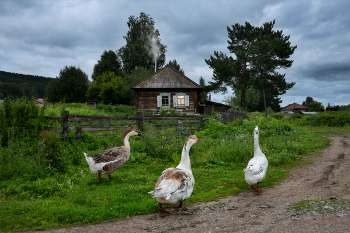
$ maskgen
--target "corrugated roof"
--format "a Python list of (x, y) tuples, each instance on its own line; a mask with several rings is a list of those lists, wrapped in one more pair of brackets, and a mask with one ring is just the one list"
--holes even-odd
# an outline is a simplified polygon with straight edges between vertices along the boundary
[(141, 88), (196, 88), (203, 89), (203, 87), (202, 87), (193, 81), (176, 70), (167, 64), (166, 66), (150, 76), (144, 80), (133, 86), (132, 89)]
[(302, 105), (295, 103), (291, 104), (289, 104), (289, 105), (281, 109), (281, 111), (288, 111), (302, 109), (309, 109), (309, 107), (306, 107)]

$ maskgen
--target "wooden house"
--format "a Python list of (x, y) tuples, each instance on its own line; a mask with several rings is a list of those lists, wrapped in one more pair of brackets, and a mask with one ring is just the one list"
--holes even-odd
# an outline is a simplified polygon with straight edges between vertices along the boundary
[(198, 113), (199, 108), (200, 94), (205, 89), (170, 66), (166, 64), (166, 66), (139, 83), (131, 87), (135, 93), (135, 108), (146, 111), (158, 113), (164, 110), (174, 110), (186, 113)]

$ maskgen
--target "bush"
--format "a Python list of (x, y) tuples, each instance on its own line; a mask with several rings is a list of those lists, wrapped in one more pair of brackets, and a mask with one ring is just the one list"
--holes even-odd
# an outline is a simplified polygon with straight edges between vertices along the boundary
[(1, 146), (6, 147), (8, 144), (9, 137), (8, 136), (8, 132), (11, 131), (13, 132), (15, 136), (19, 136), (23, 134), (35, 136), (39, 133), (46, 121), (44, 117), (45, 105), (42, 107), (40, 107), (34, 103), (34, 99), (29, 99), (26, 97), (22, 97), (24, 98), (14, 99), (6, 98), (3, 105), (0, 105), (0, 116), (3, 118), (0, 122), (0, 142)]

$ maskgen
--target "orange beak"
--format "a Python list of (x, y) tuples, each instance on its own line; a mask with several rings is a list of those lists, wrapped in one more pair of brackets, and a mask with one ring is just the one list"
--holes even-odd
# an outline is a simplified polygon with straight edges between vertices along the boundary
[(197, 142), (198, 142), (202, 141), (198, 138), (197, 137), (196, 135), (195, 135)]

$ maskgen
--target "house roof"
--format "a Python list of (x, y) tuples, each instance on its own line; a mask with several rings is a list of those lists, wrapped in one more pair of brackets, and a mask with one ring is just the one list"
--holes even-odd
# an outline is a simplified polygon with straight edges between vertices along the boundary
[(232, 107), (229, 105), (224, 104), (211, 101), (207, 100), (201, 100), (200, 103), (200, 107), (201, 105), (201, 104), (208, 105), (216, 105), (221, 106)]
[(168, 65), (166, 65), (166, 66), (150, 76), (144, 80), (133, 86), (132, 89), (147, 88), (194, 88), (203, 89), (203, 87), (199, 85), (172, 67)]
[(38, 99), (34, 101), (41, 104), (44, 104), (44, 100), (42, 99)]
[(281, 111), (290, 111), (294, 110), (309, 109), (309, 107), (306, 107), (302, 105), (295, 103), (291, 103), (293, 104), (290, 104), (287, 106), (281, 109)]

